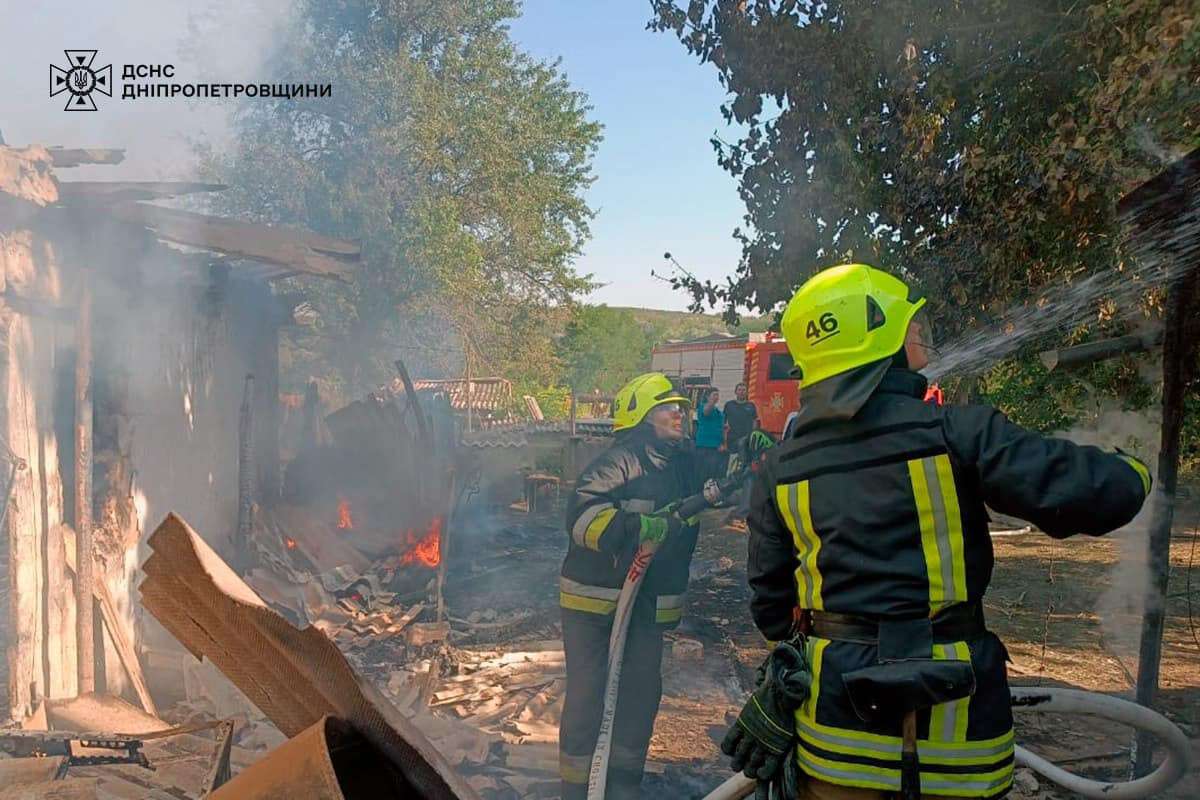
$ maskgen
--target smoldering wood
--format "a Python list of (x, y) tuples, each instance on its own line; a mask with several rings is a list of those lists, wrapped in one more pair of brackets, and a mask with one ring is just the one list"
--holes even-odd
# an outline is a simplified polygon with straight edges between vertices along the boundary
[[(280, 315), (268, 313), (262, 317), (257, 335), (254, 339), (255, 345), (253, 372), (255, 376), (254, 410), (256, 433), (254, 437), (256, 466), (255, 501), (260, 504), (272, 505), (278, 501), (282, 488), (280, 432), (281, 428), (279, 349)], [(263, 304), (273, 311), (277, 309), (267, 296)]]
[(0, 296), (6, 306), (16, 313), (28, 316), (45, 318), (56, 321), (73, 323), (78, 315), (78, 307), (65, 305), (53, 299), (27, 295), (19, 290), (12, 287), (7, 287)]
[[(1, 631), (3, 641), (10, 642), (14, 639), (16, 616), (15, 597), (13, 591), (14, 584), (10, 574), (10, 531), (7, 523), (9, 506), (11, 502), (16, 483), (17, 474), (24, 462), (10, 453), (5, 453), (9, 463), (8, 479), (4, 491), (0, 522), (0, 601), (4, 602), (0, 610), (0, 624), (4, 625)], [(10, 644), (0, 661), (0, 675), (3, 679), (5, 690), (0, 696), (0, 710), (7, 717), (14, 708), (11, 695), (10, 666), (14, 659)]]
[(92, 391), (91, 290), (85, 279), (81, 291), (76, 330), (75, 420), (75, 497), (76, 561), (77, 567), (75, 584), (78, 675), (78, 692), (85, 693), (95, 692), (95, 664), (93, 603), (94, 583), (92, 523)]
[(321, 434), (320, 401), (318, 384), (314, 381), (310, 381), (306, 387), (303, 404), (303, 412), (301, 432), (301, 447), (309, 446), (316, 447), (324, 443), (324, 438)]
[(125, 149), (95, 148), (68, 148), (53, 146), (47, 148), (52, 160), (53, 166), (57, 168), (67, 168), (85, 165), (114, 165), (122, 163), (125, 157)]
[[(15, 458), (24, 466), (16, 474), (8, 501), (4, 503), (3, 552), (5, 642), (7, 646), (4, 681), (8, 715), (18, 718), (27, 716), (43, 698), (64, 696), (75, 691), (77, 670), (74, 656), (76, 632), (73, 620), (74, 591), (46, 561), (54, 555), (53, 528), (62, 522), (63, 500), (56, 435), (61, 434), (65, 443), (71, 440), (70, 423), (57, 433), (52, 423), (55, 374), (53, 369), (55, 326), (51, 320), (19, 314), (0, 301), (0, 474), (7, 476)], [(50, 294), (59, 279), (57, 260), (40, 237), (28, 230), (7, 231), (0, 252), (0, 271), (8, 288), (20, 287), (36, 294)], [(69, 397), (73, 378), (68, 375), (63, 385)]]
[(240, 412), (239, 423), (238, 480), (238, 510), (235, 549), (241, 560), (247, 557), (253, 519), (254, 487), (254, 447), (253, 438), (254, 374), (248, 374), (245, 378), (243, 399)]
[[(257, 291), (248, 300), (239, 285), (234, 305), (241, 316), (226, 316), (220, 307), (209, 308), (204, 294), (217, 253), (185, 252), (167, 245), (154, 229), (117, 220), (95, 209), (133, 198), (220, 188), (201, 184), (76, 184), (60, 192), (52, 167), (86, 163), (117, 163), (122, 152), (0, 147), (0, 434), (29, 465), (15, 482), (0, 540), (0, 621), (8, 651), (0, 666), (9, 711), (23, 718), (43, 700), (76, 695), (79, 680), (76, 580), (66, 563), (76, 554), (66, 538), (75, 505), (91, 517), (94, 597), (111, 592), (92, 615), (93, 681), (103, 681), (103, 651), (107, 651), (112, 675), (137, 674), (135, 631), (125, 608), (127, 549), (105, 548), (111, 497), (161, 508), (162, 499), (208, 480), (214, 502), (195, 500), (197, 514), (231, 510), (237, 487), (230, 468), (236, 459), (236, 431), (220, 420), (220, 442), (193, 452), (189, 465), (165, 477), (161, 458), (182, 439), (213, 438), (213, 406), (236, 408), (240, 373), (251, 367), (259, 376), (255, 425), (273, 427), (275, 338), (259, 323), (260, 295), (270, 296), (265, 280), (306, 270), (302, 263), (247, 262), (240, 252), (231, 253), (225, 269)], [(75, 460), (74, 344), (80, 264), (93, 273), (91, 381), (103, 392), (111, 376), (134, 364), (125, 348), (138, 325), (166, 323), (162, 340), (134, 352), (150, 355), (146, 366), (167, 378), (166, 388), (149, 389), (129, 411), (139, 417), (140, 450), (130, 449), (129, 469), (119, 476), (107, 467), (109, 409), (102, 396), (92, 399), (91, 468), (78, 469)], [(356, 245), (294, 231), (263, 229), (290, 242), (298, 235), (305, 239), (304, 258), (313, 250), (346, 267), (358, 259)], [(278, 455), (270, 456), (270, 435), (255, 436), (259, 487), (271, 485), (270, 470), (278, 467)], [(76, 475), (92, 481), (90, 503), (75, 503)], [(135, 501), (129, 479), (138, 466), (147, 475)], [(227, 519), (217, 536), (229, 536), (234, 520)], [(159, 424), (141, 421), (168, 417), (171, 410), (176, 418)], [(10, 466), (0, 459), (0, 482)], [(275, 326), (279, 315), (261, 314)], [(187, 409), (179, 420), (179, 400)], [(107, 318), (102, 311), (121, 309)]]
[(397, 359), (394, 363), (404, 388), (409, 406), (414, 411), (420, 437), (426, 448), (432, 448), (433, 444), (430, 429), (409, 373), (402, 359)]
[(0, 146), (0, 208), (3, 212), (2, 218), (7, 226), (13, 229), (25, 226), (42, 209), (58, 200), (58, 189), (52, 173), (49, 153), (44, 148), (34, 147), (20, 149)]
[[(436, 621), (441, 624), (445, 619), (445, 609), (444, 588), (449, 559), (451, 533), (454, 513), (457, 502), (456, 479), (456, 471), (450, 467), (448, 485), (448, 497), (439, 546), (440, 557), (438, 567), (436, 589), (437, 610)], [(410, 395), (415, 398), (415, 392)]]
[[(144, 710), (150, 715), (158, 716), (157, 708), (149, 689), (135, 649), (122, 620), (117, 613), (115, 604), (106, 584), (102, 580), (94, 584), (94, 600), (100, 609), (104, 626), (112, 640), (122, 666), (132, 685)], [(72, 575), (76, 575), (76, 536), (68, 526), (62, 526), (61, 532), (67, 556), (64, 566)]]
[(159, 238), (169, 242), (218, 251), (233, 256), (266, 262), (307, 274), (344, 281), (348, 279), (360, 254), (360, 248), (352, 243), (305, 231), (253, 224), (191, 212), (139, 203), (113, 205), (104, 209), (105, 214), (114, 219), (148, 228)]
[(168, 199), (189, 194), (225, 191), (228, 187), (224, 184), (182, 181), (172, 182), (150, 181), (60, 181), (58, 186), (60, 201), (69, 203), (76, 202), (131, 202), (161, 199)]

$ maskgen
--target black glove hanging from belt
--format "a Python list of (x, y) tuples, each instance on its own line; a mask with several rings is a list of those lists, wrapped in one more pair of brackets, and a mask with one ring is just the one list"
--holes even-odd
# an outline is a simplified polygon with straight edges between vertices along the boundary
[(731, 767), (759, 781), (756, 797), (766, 797), (769, 785), (782, 775), (781, 768), (796, 743), (795, 712), (810, 694), (812, 678), (811, 668), (805, 655), (804, 640), (800, 638), (778, 644), (759, 669), (758, 687), (745, 704), (735, 724), (730, 728), (721, 744), (721, 751), (732, 758)]

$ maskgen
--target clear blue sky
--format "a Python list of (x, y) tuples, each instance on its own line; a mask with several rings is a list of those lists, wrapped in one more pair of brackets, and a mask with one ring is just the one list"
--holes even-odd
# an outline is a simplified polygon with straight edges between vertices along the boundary
[(725, 96), (713, 66), (699, 64), (672, 35), (644, 30), (651, 13), (648, 0), (525, 0), (524, 16), (512, 24), (513, 37), (529, 54), (544, 60), (562, 59), (562, 68), (573, 85), (590, 97), (593, 118), (604, 125), (604, 137), (594, 164), (597, 178), (589, 194), (590, 205), (599, 212), (592, 225), (593, 236), (577, 266), (607, 285), (592, 295), (590, 301), (642, 307), (683, 309), (687, 299), (650, 275), (651, 268), (663, 272), (665, 250), (700, 278), (721, 279), (735, 270), (741, 250), (730, 234), (742, 222), (743, 209), (733, 177), (719, 168), (710, 140), (716, 130), (726, 141), (737, 135), (727, 127), (718, 109)]

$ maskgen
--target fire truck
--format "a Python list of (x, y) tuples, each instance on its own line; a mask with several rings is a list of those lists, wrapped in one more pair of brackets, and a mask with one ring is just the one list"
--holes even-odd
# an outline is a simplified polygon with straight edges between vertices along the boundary
[(791, 374), (794, 365), (783, 338), (773, 332), (736, 335), (721, 333), (684, 341), (669, 341), (655, 346), (652, 351), (651, 369), (662, 372), (680, 382), (690, 393), (695, 404), (711, 387), (719, 390), (722, 404), (734, 398), (734, 390), (739, 382), (747, 385), (748, 399), (756, 405), (762, 429), (776, 437), (780, 436), (789, 413), (796, 410), (799, 404), (799, 383)]

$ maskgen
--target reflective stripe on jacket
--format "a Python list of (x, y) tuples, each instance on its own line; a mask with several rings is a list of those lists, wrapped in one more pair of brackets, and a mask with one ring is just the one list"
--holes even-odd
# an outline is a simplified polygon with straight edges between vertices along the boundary
[[(1116, 455), (1023, 431), (990, 407), (935, 406), (924, 403), (925, 379), (907, 370), (890, 370), (853, 419), (812, 423), (772, 450), (752, 489), (748, 570), (755, 623), (769, 640), (787, 637), (795, 607), (893, 619), (928, 617), (954, 604), (981, 602), (992, 575), (993, 558), (985, 501), (1000, 512), (1028, 520), (1056, 538), (1078, 533), (1103, 534), (1130, 521), (1144, 501), (1145, 488), (1139, 472)], [(922, 712), (918, 722), (923, 793), (987, 798), (1005, 793), (1012, 779), (1012, 725), (1002, 643), (990, 631), (970, 641), (937, 642), (928, 657), (970, 659), (976, 675), (976, 695)], [(799, 764), (806, 773), (837, 784), (891, 791), (900, 789), (900, 723), (868, 725), (853, 711), (841, 679), (843, 673), (879, 662), (876, 646), (810, 637), (815, 692), (797, 714)]]
[[(568, 503), (566, 522), (569, 544), (560, 579), (560, 604), (565, 611), (607, 622), (615, 608), (626, 574), (637, 548), (642, 514), (648, 514), (701, 490), (704, 472), (689, 441), (663, 447), (645, 426), (618, 435), (617, 442), (594, 460), (581, 473)], [(652, 618), (658, 624), (672, 626), (681, 620), (690, 563), (696, 542), (697, 526), (685, 526), (667, 539), (657, 552), (645, 577), (635, 612), (639, 620)]]

